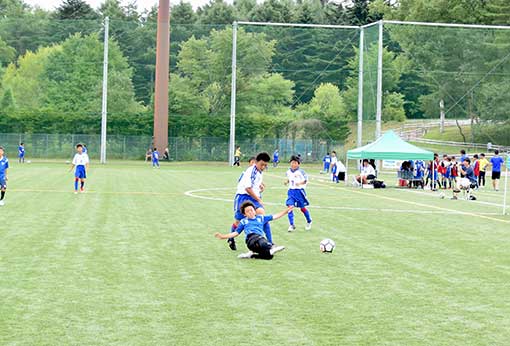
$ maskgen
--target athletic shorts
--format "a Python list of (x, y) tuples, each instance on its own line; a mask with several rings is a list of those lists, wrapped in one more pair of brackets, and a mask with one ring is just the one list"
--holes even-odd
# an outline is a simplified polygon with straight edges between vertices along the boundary
[(256, 211), (259, 207), (260, 208), (264, 209), (264, 207), (257, 201), (253, 199), (250, 195), (246, 194), (236, 194), (234, 201), (234, 216), (235, 220), (241, 220), (246, 217), (241, 213), (240, 208), (243, 203), (247, 201), (249, 201), (253, 203), (255, 207)]
[(75, 174), (75, 178), (84, 179), (86, 178), (86, 173), (85, 166), (81, 165), (77, 165), (79, 166), (76, 166)]
[(246, 244), (248, 249), (258, 254), (257, 257), (258, 258), (269, 260), (273, 258), (273, 256), (270, 252), (272, 245), (268, 240), (259, 234), (252, 233), (247, 236), (246, 240)]
[(5, 177), (0, 177), (0, 189), (6, 189), (7, 187), (7, 180), (6, 182)]
[(501, 172), (500, 171), (496, 172), (497, 171), (492, 171), (492, 178), (493, 180), (500, 179), (501, 175)]
[(289, 189), (288, 192), (288, 197), (286, 201), (286, 205), (288, 206), (292, 206), (296, 207), (303, 208), (309, 205), (309, 202), (306, 197), (306, 193), (304, 189)]

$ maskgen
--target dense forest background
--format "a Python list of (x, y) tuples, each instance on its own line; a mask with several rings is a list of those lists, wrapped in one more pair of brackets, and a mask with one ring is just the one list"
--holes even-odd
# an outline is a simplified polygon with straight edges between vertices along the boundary
[[(95, 10), (82, 0), (64, 0), (55, 11), (47, 11), (29, 6), (21, 0), (0, 0), (0, 133), (69, 133), (98, 134), (100, 129), (103, 46), (103, 19), (110, 17), (108, 96), (109, 133), (123, 135), (150, 135), (152, 131), (152, 116), (157, 8), (139, 13), (135, 1), (124, 6), (119, 0), (107, 0)], [(344, 2), (321, 0), (238, 0), (231, 4), (218, 0), (213, 1), (195, 10), (186, 2), (175, 3), (171, 9), (171, 69), (169, 99), (170, 135), (174, 137), (228, 137), (230, 100), (232, 28), (233, 21), (362, 25), (383, 19), (390, 20), (505, 25), (510, 25), (510, 2), (503, 0), (359, 0)], [(350, 134), (349, 124), (357, 118), (359, 31), (355, 29), (321, 29), (270, 27), (240, 25), (238, 36), (237, 135), (243, 137), (281, 138), (288, 137), (342, 141)], [(383, 121), (394, 121), (419, 118), (438, 118), (442, 101), (447, 118), (472, 119), (472, 141), (510, 144), (510, 115), (510, 30), (422, 27), (386, 24), (384, 36)], [(368, 121), (374, 120), (377, 46), (377, 25), (365, 30), (364, 119)]]

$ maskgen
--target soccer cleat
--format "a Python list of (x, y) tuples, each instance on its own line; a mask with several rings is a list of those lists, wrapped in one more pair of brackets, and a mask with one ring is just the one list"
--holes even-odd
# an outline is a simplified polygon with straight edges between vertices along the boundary
[(230, 237), (227, 241), (229, 246), (232, 251), (236, 251), (237, 249), (235, 239), (231, 238)]
[(295, 231), (296, 227), (294, 225), (290, 225), (288, 229), (288, 232), (292, 232)]
[(286, 248), (283, 246), (276, 246), (274, 244), (270, 250), (270, 254), (273, 255), (278, 252), (282, 251)]
[(74, 194), (78, 194), (78, 191), (76, 190), (75, 189)]
[(452, 200), (456, 200), (459, 198), (456, 196), (451, 197)]
[(312, 222), (310, 222), (305, 225), (305, 230), (310, 231), (312, 227)]
[(80, 191), (80, 193), (85, 193), (85, 189), (83, 188), (81, 188)]
[(5, 204), (6, 203), (2, 200), (0, 200), (0, 206), (4, 206)]
[(238, 258), (241, 259), (248, 259), (252, 258), (252, 257), (254, 253), (251, 251), (246, 252), (248, 253), (242, 253), (238, 255)]

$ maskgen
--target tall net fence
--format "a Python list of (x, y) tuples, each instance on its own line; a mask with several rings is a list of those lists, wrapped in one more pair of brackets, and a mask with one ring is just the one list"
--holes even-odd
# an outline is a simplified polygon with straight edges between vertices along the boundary
[[(363, 29), (364, 39), (360, 52), (360, 30), (356, 28), (330, 28), (251, 25), (245, 23), (238, 26), (237, 44), (236, 133), (237, 145), (249, 146), (253, 143), (274, 143), (265, 150), (271, 151), (287, 143), (312, 141), (311, 147), (295, 147), (288, 150), (305, 155), (312, 160), (319, 160), (328, 151), (356, 145), (356, 125), (358, 106), (359, 53), (363, 52), (363, 87), (362, 92), (363, 144), (374, 140), (377, 109), (378, 42), (379, 28), (377, 24)], [(386, 22), (383, 27), (382, 104), (383, 131), (392, 126), (400, 129), (403, 120), (418, 119), (439, 119), (441, 111), (460, 141), (510, 145), (508, 111), (510, 31), (502, 28), (428, 26)], [(96, 136), (100, 133), (103, 74), (104, 22), (100, 20), (10, 19), (0, 19), (0, 133), (68, 137), (68, 133)], [(199, 139), (214, 138), (225, 145), (214, 159), (227, 160), (232, 68), (232, 25), (172, 24), (170, 53), (169, 136), (183, 143), (199, 143)], [(109, 20), (108, 93), (108, 137), (107, 158), (131, 157), (120, 153), (115, 136), (147, 138), (152, 137), (156, 36), (156, 18)], [(139, 151), (144, 152), (150, 143), (141, 139)], [(189, 154), (194, 158), (215, 156), (211, 154)], [(57, 154), (48, 148), (48, 158)]]
[[(460, 142), (510, 144), (510, 125), (508, 112), (509, 100), (507, 96), (510, 88), (510, 27), (501, 27), (420, 25), (411, 23), (384, 22), (383, 31), (383, 96), (382, 118), (383, 122), (396, 121), (403, 119), (435, 119), (439, 121), (442, 113), (451, 135)], [(377, 70), (377, 54), (378, 26), (365, 28), (364, 105), (364, 126), (368, 126), (375, 111), (373, 107), (376, 103)]]
[(352, 131), (349, 123), (356, 119), (357, 89), (356, 78), (358, 66), (356, 59), (356, 47), (359, 41), (359, 30), (355, 28), (280, 26), (270, 25), (257, 25), (253, 23), (240, 23), (237, 35), (237, 68), (236, 119), (238, 126), (242, 126), (243, 122), (265, 115), (266, 126), (261, 130), (275, 138), (294, 139), (311, 139), (313, 144), (310, 153), (313, 159), (319, 159), (328, 151), (338, 149), (332, 143), (344, 143)]
[[(352, 104), (337, 98), (332, 104), (316, 102), (312, 108), (314, 94), (321, 83), (331, 83), (338, 95), (349, 90), (348, 80), (354, 72), (354, 47), (357, 43), (357, 30), (259, 27), (246, 26), (239, 29), (238, 50), (239, 61), (237, 94), (238, 118), (236, 129), (237, 144), (248, 147), (260, 145), (271, 151), (279, 147), (281, 152), (301, 153), (310, 160), (319, 160), (331, 149), (340, 149), (350, 129), (345, 125), (349, 118), (356, 115)], [(33, 156), (62, 158), (72, 151), (73, 142), (90, 143), (92, 156), (99, 150), (103, 77), (103, 54), (105, 23), (101, 20), (59, 20), (44, 18), (30, 21), (25, 18), (0, 20), (0, 133), (22, 133), (27, 142), (33, 142)], [(205, 25), (172, 23), (170, 37), (169, 133), (171, 152), (176, 146), (175, 158), (228, 160), (228, 149), (232, 64), (232, 25)], [(151, 145), (157, 23), (154, 18), (109, 20), (107, 158), (128, 158), (139, 157), (124, 148), (124, 142), (134, 152), (143, 152)], [(206, 145), (203, 150), (197, 149), (201, 139)]]

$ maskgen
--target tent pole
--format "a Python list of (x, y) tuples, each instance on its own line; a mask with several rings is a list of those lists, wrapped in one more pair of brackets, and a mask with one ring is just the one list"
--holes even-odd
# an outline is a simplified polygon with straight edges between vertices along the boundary
[(507, 195), (507, 191), (508, 179), (510, 163), (510, 156), (507, 156), (506, 172), (505, 179), (504, 195), (503, 206), (503, 215), (506, 215), (506, 211)]
[[(346, 157), (346, 163), (345, 168), (346, 166), (345, 182), (345, 186), (349, 185), (348, 184), (348, 164), (349, 160), (347, 154)], [(506, 189), (505, 192), (506, 194)]]

